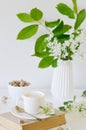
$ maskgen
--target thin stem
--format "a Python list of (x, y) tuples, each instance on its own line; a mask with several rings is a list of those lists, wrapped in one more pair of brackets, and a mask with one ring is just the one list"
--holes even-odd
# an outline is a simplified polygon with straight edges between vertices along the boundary
[(39, 24), (43, 27), (52, 35), (52, 32), (45, 26), (40, 22), (38, 21)]

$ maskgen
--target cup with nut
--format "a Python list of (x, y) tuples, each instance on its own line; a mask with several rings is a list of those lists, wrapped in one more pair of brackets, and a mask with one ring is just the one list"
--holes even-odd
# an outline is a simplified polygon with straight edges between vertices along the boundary
[(24, 80), (14, 80), (8, 83), (8, 92), (10, 97), (15, 100), (22, 96), (22, 94), (23, 94), (29, 90), (30, 88), (30, 83)]

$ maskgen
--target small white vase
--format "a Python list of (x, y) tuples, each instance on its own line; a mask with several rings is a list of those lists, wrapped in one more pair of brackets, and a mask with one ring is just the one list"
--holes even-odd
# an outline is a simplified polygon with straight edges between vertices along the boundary
[(51, 91), (52, 95), (59, 101), (65, 101), (73, 98), (73, 79), (72, 66), (72, 62), (70, 61), (63, 61), (65, 62), (61, 63), (61, 65), (60, 65), (54, 69), (52, 82)]

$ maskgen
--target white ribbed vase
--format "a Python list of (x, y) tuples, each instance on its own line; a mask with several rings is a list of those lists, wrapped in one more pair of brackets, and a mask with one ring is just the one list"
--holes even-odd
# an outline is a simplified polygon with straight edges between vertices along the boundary
[(51, 91), (52, 94), (59, 102), (60, 100), (63, 101), (73, 98), (73, 79), (72, 66), (72, 62), (70, 61), (64, 61), (63, 63), (54, 69), (52, 82)]

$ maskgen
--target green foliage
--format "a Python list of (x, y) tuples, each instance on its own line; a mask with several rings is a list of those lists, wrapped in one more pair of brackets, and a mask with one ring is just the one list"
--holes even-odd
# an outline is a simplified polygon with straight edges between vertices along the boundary
[(23, 22), (30, 22), (34, 21), (30, 15), (26, 13), (21, 13), (17, 14), (17, 17)]
[(69, 103), (73, 103), (73, 101), (68, 101), (63, 103), (65, 104), (63, 105), (68, 105)]
[(67, 109), (63, 106), (62, 106), (58, 108), (60, 109), (58, 110), (65, 112), (66, 110)]
[(74, 49), (78, 50), (79, 46), (80, 46), (80, 42), (76, 43), (79, 45)]
[(76, 96), (74, 96), (73, 100), (70, 100), (63, 103), (63, 106), (60, 106), (59, 109), (61, 111), (68, 112), (72, 110), (74, 106), (76, 98)]
[(78, 29), (77, 32), (75, 29), (74, 33), (73, 31), (74, 39), (81, 34), (82, 29)]
[(84, 90), (82, 94), (83, 97), (86, 97), (86, 90)]
[(72, 56), (73, 52), (71, 51), (70, 47), (67, 47), (68, 56), (67, 59), (72, 60)]
[(64, 25), (63, 21), (53, 30), (54, 36), (56, 36), (61, 35), (65, 33), (72, 28), (70, 25)]
[(40, 58), (43, 58), (49, 56), (51, 54), (47, 51), (44, 51), (40, 53), (38, 52), (37, 52), (31, 56), (36, 56)]
[(55, 115), (55, 111), (53, 110), (53, 106), (51, 104), (47, 104), (44, 106), (40, 106), (41, 113), (45, 114), (47, 116), (54, 116)]
[[(68, 6), (67, 4), (61, 3), (57, 4), (56, 8), (58, 12), (62, 14), (63, 15), (67, 16), (69, 19), (73, 19), (74, 24), (71, 27), (71, 24), (67, 24), (60, 18), (58, 18), (58, 14), (56, 20), (52, 21), (42, 20), (43, 16), (43, 12), (40, 9), (36, 8), (31, 9), (29, 13), (21, 13), (17, 14), (17, 16), (21, 21), (32, 25), (29, 25), (25, 27), (18, 33), (17, 38), (19, 40), (24, 40), (32, 37), (39, 31), (40, 27), (40, 26), (45, 28), (47, 30), (47, 34), (45, 33), (40, 36), (36, 39), (34, 49), (34, 54), (31, 56), (36, 56), (40, 58), (41, 60), (39, 64), (39, 67), (42, 68), (46, 68), (51, 66), (53, 67), (57, 67), (59, 58), (61, 60), (72, 60), (74, 52), (72, 51), (71, 46), (71, 34), (73, 37), (73, 41), (80, 35), (82, 30), (81, 29), (80, 27), (81, 25), (84, 21), (86, 17), (86, 13), (85, 9), (83, 9), (80, 11), (78, 11), (78, 9), (77, 0), (72, 0), (73, 5), (73, 9)], [(59, 43), (62, 48), (66, 43), (68, 44), (64, 49), (60, 48), (61, 56), (57, 55), (56, 49), (54, 54), (52, 50), (56, 47), (55, 46), (56, 42), (58, 45)], [(81, 42), (77, 42), (78, 45), (73, 49), (77, 50), (79, 49), (80, 43)], [(64, 59), (64, 54), (68, 55), (67, 56), (66, 55)], [(49, 48), (49, 44), (51, 44), (50, 47)], [(33, 22), (35, 23), (37, 24), (33, 24)], [(55, 43), (55, 44), (52, 44), (53, 43)], [(59, 51), (58, 52), (59, 54)]]
[(52, 67), (57, 67), (57, 59), (54, 59), (52, 63)]
[(78, 29), (85, 19), (86, 17), (86, 10), (85, 9), (81, 10), (78, 14), (77, 17), (74, 28), (76, 29), (74, 30)]
[(17, 39), (22, 40), (29, 38), (36, 34), (36, 33), (38, 29), (38, 25), (36, 24), (32, 25), (31, 25), (24, 28), (20, 31), (17, 37)]
[(85, 117), (86, 117), (86, 103), (82, 101), (83, 102), (77, 103), (76, 101), (76, 97), (75, 95), (72, 101), (68, 101), (63, 103), (63, 106), (61, 106), (60, 105), (59, 110), (65, 112), (69, 112), (74, 111), (75, 113), (75, 111), (80, 113), (81, 114)]
[(73, 4), (73, 8), (75, 13), (77, 14), (78, 13), (78, 9), (77, 2), (76, 0), (72, 0)]
[(57, 19), (59, 20), (48, 22), (49, 21), (45, 21), (45, 25), (50, 28), (52, 28), (59, 25), (60, 21), (60, 19)]
[(34, 20), (39, 21), (41, 18), (42, 20), (43, 15), (42, 11), (36, 8), (33, 8), (30, 13), (31, 16)]
[(58, 42), (63, 43), (65, 43), (63, 42), (70, 39), (70, 35), (66, 34), (61, 34), (63, 35), (57, 36), (58, 40)]
[(45, 115), (49, 115), (50, 111), (51, 110), (47, 107), (40, 106), (40, 107)]
[(35, 54), (36, 52), (40, 53), (44, 51), (44, 48), (45, 50), (48, 42), (48, 41), (44, 39), (46, 38), (50, 35), (46, 34), (41, 36), (36, 40), (35, 47)]
[(64, 25), (63, 21), (61, 21), (59, 25), (52, 31), (56, 37), (57, 34), (58, 36), (59, 31), (61, 31), (62, 30)]
[(74, 13), (74, 12), (70, 7), (63, 3), (59, 3), (56, 7), (59, 12), (64, 15), (68, 16), (70, 18), (74, 19), (75, 18)]
[(52, 63), (54, 59), (53, 56), (48, 56), (44, 58), (40, 61), (39, 66), (39, 68), (45, 68), (49, 67)]
[(59, 110), (62, 111), (66, 112), (71, 111), (73, 107), (73, 102), (72, 104), (69, 100), (66, 105), (65, 103), (64, 106), (59, 107)]

